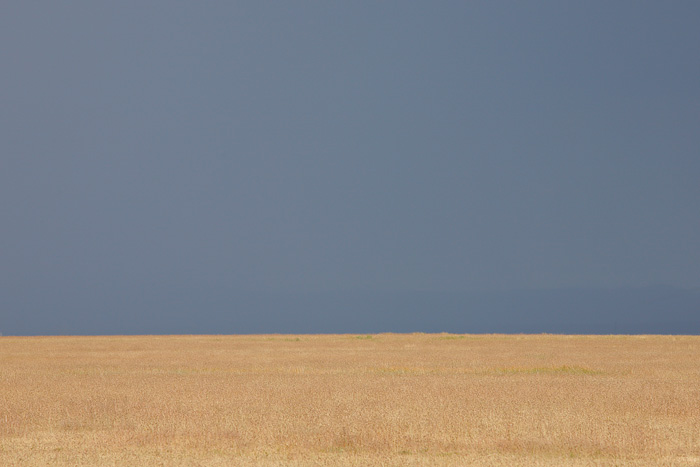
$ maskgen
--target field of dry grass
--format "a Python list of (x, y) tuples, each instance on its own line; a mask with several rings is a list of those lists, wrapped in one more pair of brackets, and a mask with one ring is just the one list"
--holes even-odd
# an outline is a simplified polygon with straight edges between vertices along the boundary
[(526, 465), (700, 465), (700, 337), (647, 336), (407, 335), (384, 334), (368, 336), (335, 335), (287, 336), (0, 337), (0, 465)]

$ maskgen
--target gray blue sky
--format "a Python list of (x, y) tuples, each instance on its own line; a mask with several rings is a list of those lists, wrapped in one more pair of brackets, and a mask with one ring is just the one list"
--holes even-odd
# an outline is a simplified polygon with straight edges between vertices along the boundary
[(474, 293), (537, 289), (642, 287), (660, 284), (682, 288), (700, 287), (700, 3), (693, 1), (376, 2), (5, 1), (0, 8), (0, 279), (3, 312), (38, 322), (50, 315), (78, 323), (79, 312), (118, 315), (138, 308), (155, 321), (176, 312), (196, 320), (197, 313), (236, 314), (243, 305), (232, 299), (236, 294), (325, 293), (336, 291), (448, 292)]

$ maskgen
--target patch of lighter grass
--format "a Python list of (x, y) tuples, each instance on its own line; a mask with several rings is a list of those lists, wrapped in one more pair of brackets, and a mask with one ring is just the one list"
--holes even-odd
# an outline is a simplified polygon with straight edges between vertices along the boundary
[(599, 375), (604, 373), (602, 371), (580, 366), (572, 366), (564, 365), (562, 366), (552, 366), (530, 367), (503, 367), (490, 370), (492, 373), (505, 375), (512, 374), (534, 374), (557, 375)]

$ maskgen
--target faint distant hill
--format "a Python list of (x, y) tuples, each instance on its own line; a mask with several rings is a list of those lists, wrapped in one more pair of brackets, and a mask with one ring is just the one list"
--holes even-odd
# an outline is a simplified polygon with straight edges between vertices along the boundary
[(261, 333), (362, 333), (395, 332), (510, 333), (623, 334), (700, 334), (700, 290), (658, 286), (641, 288), (524, 290), (475, 293), (451, 292), (422, 292), (352, 291), (313, 293), (240, 293), (205, 284), (176, 287), (153, 287), (130, 290), (51, 291), (22, 295), (5, 295), (0, 303), (0, 330), (6, 335), (69, 334), (238, 334)]

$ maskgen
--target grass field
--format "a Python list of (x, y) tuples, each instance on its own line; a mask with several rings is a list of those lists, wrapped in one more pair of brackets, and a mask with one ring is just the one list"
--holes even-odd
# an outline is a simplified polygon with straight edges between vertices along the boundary
[(0, 337), (0, 465), (385, 465), (700, 465), (700, 336), (610, 336), (382, 334), (365, 336), (335, 335), (72, 337)]

